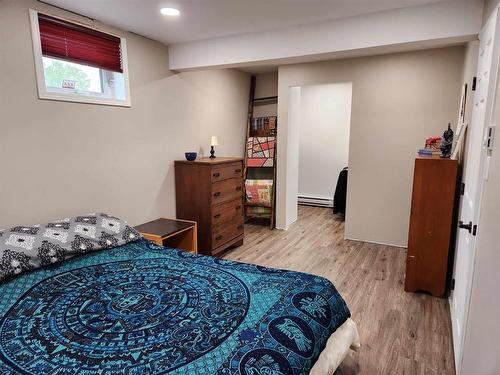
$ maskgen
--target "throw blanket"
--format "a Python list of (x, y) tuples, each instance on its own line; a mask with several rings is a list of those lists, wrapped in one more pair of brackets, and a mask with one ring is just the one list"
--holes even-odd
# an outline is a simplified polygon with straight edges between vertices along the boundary
[(246, 375), (269, 374), (308, 374), (328, 338), (351, 314), (331, 282), (323, 278), (307, 274), (280, 270), (187, 253), (157, 246), (142, 239), (122, 246), (77, 256), (69, 260), (27, 272), (0, 284), (0, 374), (194, 374)]

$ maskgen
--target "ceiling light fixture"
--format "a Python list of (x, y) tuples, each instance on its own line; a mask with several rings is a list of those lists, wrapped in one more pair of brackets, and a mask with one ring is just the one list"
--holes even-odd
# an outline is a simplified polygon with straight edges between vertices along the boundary
[(170, 8), (166, 7), (167, 8), (161, 8), (160, 11), (162, 15), (171, 16), (176, 16), (180, 15), (180, 11), (178, 9), (174, 8)]

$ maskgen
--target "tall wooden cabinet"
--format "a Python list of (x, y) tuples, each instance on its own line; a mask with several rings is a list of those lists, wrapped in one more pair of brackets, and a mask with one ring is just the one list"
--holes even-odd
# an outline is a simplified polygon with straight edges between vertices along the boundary
[(457, 160), (449, 159), (442, 159), (438, 157), (418, 157), (415, 161), (407, 257), (406, 268), (405, 291), (411, 292), (420, 291), (428, 292), (435, 296), (443, 296), (446, 291), (446, 281), (453, 223), (455, 195), (457, 180), (458, 165)]
[(175, 162), (176, 201), (178, 219), (192, 220), (198, 222), (198, 252), (207, 255), (219, 256), (231, 247), (243, 244), (244, 227), (243, 222), (243, 158), (216, 157), (212, 159), (204, 158), (193, 161), (180, 160)]

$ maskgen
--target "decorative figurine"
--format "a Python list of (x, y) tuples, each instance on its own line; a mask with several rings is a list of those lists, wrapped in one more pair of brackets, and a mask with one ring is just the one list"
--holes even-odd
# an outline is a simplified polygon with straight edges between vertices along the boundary
[(448, 127), (448, 129), (443, 133), (443, 137), (441, 147), (441, 158), (450, 158), (452, 149), (452, 146), (454, 134), (453, 130), (451, 129), (451, 125), (449, 122)]
[(215, 154), (214, 146), (218, 146), (218, 141), (216, 136), (212, 136), (211, 139), (211, 143), (210, 158), (214, 158), (216, 157)]

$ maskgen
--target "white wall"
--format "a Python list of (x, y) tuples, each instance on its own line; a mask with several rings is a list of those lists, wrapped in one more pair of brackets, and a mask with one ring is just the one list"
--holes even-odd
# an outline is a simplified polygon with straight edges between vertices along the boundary
[(294, 183), (293, 175), (298, 167), (295, 156), (288, 149), (296, 147), (288, 133), (289, 87), (344, 82), (353, 82), (350, 141), (349, 148), (349, 172), (346, 221), (346, 238), (406, 247), (407, 242), (414, 158), (427, 137), (441, 134), (449, 122), (456, 125), (460, 95), (464, 48), (460, 46), (387, 55), (304, 64), (287, 65), (279, 68), (279, 108), (277, 190), (277, 228), (286, 228), (296, 216), (288, 195), (298, 188), (288, 186)]
[(350, 130), (352, 90), (352, 83), (340, 83), (336, 84), (303, 86), (301, 90), (301, 103), (299, 133), (299, 175), (298, 188), (299, 196), (328, 199), (332, 199), (339, 173), (348, 163), (349, 134)]
[(484, 27), (484, 25), (497, 6), (500, 4), (500, 0), (485, 0), (484, 3), (483, 12), (482, 23)]
[[(249, 75), (235, 70), (216, 70), (175, 74), (166, 67), (167, 48), (161, 44), (121, 30), (114, 30), (127, 38), (132, 107), (128, 108), (39, 100), (37, 94), (28, 11), (29, 7), (64, 15), (68, 14), (39, 2), (27, 0), (0, 0), (0, 167), (0, 228), (21, 224), (37, 223), (83, 213), (105, 211), (124, 218), (134, 225), (162, 216), (175, 217), (175, 193), (173, 160), (184, 158), (184, 151), (204, 149), (206, 155), (209, 148), (209, 137), (216, 134), (219, 140), (218, 155), (243, 156), (249, 88)], [(70, 19), (79, 18), (71, 13)]]
[(450, 0), (393, 10), (275, 30), (169, 45), (170, 66), (175, 70), (196, 69), (211, 67), (225, 67), (248, 66), (259, 64), (285, 64), (316, 61), (350, 56), (354, 53), (368, 55), (443, 46), (475, 39), (481, 27), (483, 0)]

